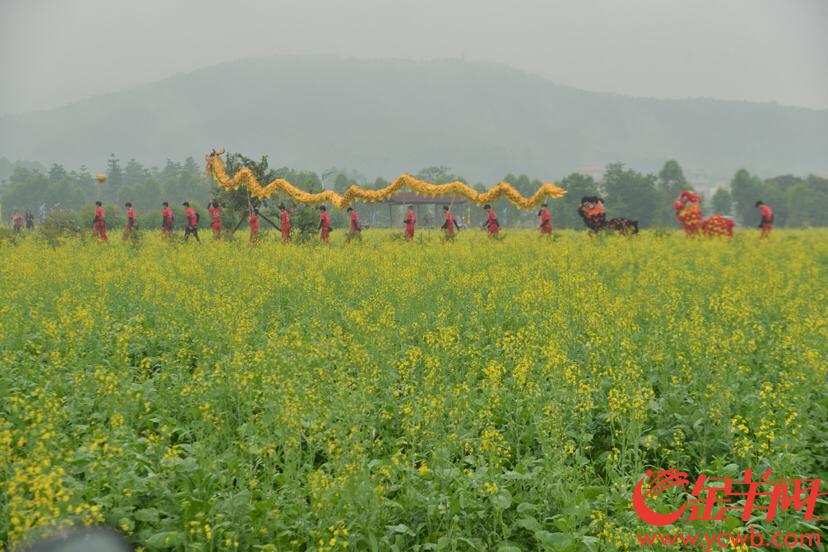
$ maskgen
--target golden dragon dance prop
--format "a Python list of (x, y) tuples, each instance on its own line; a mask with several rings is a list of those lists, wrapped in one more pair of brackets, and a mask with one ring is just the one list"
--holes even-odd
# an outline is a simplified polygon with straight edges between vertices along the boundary
[(407, 174), (401, 175), (383, 189), (371, 190), (353, 184), (342, 194), (331, 191), (316, 193), (305, 192), (284, 179), (276, 179), (265, 185), (260, 184), (250, 169), (243, 167), (231, 177), (227, 175), (219, 152), (205, 155), (207, 173), (215, 179), (219, 186), (225, 189), (237, 189), (243, 185), (253, 198), (264, 199), (281, 192), (298, 202), (305, 204), (317, 204), (330, 201), (336, 208), (347, 208), (353, 201), (376, 202), (386, 201), (403, 188), (425, 195), (438, 196), (453, 194), (461, 196), (479, 205), (493, 202), (503, 196), (519, 208), (530, 209), (537, 207), (547, 198), (562, 198), (567, 191), (551, 183), (544, 183), (534, 194), (527, 198), (507, 182), (501, 182), (481, 194), (463, 182), (457, 181), (438, 185), (425, 182)]

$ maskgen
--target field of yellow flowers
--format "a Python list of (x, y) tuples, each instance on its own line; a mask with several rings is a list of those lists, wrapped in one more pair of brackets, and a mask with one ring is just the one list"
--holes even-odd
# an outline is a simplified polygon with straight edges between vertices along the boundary
[[(754, 231), (738, 232), (734, 240), (687, 240), (678, 232), (645, 232), (631, 239), (562, 232), (555, 241), (539, 241), (536, 232), (509, 230), (503, 241), (489, 241), (481, 231), (464, 231), (451, 243), (441, 243), (435, 231), (419, 232), (417, 241), (405, 244), (396, 233), (369, 229), (363, 242), (346, 244), (339, 233), (331, 245), (281, 245), (272, 234), (255, 246), (239, 241), (168, 242), (147, 231), (137, 243), (122, 243), (114, 233), (108, 246), (77, 238), (54, 248), (33, 236), (0, 246), (0, 545), (16, 547), (47, 531), (72, 523), (115, 526), (147, 550), (630, 550), (638, 549), (633, 532), (642, 525), (630, 507), (631, 489), (647, 467), (672, 467), (722, 476), (744, 468), (828, 480), (828, 285), (828, 230), (777, 231), (763, 243)], [(797, 517), (784, 520), (786, 530), (794, 530)]]

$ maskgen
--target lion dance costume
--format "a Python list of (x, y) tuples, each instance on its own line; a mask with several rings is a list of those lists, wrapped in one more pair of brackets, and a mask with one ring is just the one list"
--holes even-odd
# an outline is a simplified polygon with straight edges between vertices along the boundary
[(587, 196), (582, 198), (578, 213), (581, 217), (591, 233), (597, 233), (603, 231), (614, 231), (624, 234), (634, 234), (638, 233), (638, 221), (634, 221), (624, 217), (613, 218), (607, 222), (603, 198), (595, 196)]
[(677, 219), (682, 225), (688, 237), (703, 235), (710, 237), (719, 236), (733, 237), (734, 222), (729, 218), (716, 214), (704, 220), (700, 205), (701, 197), (690, 191), (685, 191), (680, 194), (679, 198), (673, 205)]

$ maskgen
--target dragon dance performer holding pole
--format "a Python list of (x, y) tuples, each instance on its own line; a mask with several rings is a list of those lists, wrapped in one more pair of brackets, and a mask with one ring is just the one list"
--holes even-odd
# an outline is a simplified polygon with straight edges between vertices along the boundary
[(329, 243), (330, 239), (330, 217), (327, 211), (326, 206), (322, 205), (319, 207), (320, 213), (320, 219), (318, 227), (320, 231), (320, 237), (321, 241), (325, 243)]
[(290, 242), (290, 234), (291, 228), (290, 215), (286, 208), (284, 204), (279, 204), (280, 216), (280, 226), (281, 234), (283, 242)]
[(456, 228), (459, 232), (459, 226), (455, 219), (453, 214), (450, 210), (450, 208), (447, 204), (443, 206), (444, 214), (444, 224), (440, 227), (444, 231), (444, 235), (446, 239), (453, 238), (455, 230)]
[(280, 231), (280, 227), (278, 226), (271, 220), (257, 209), (255, 209), (258, 216), (263, 219), (271, 225), (275, 229)]
[(413, 240), (416, 220), (416, 215), (413, 206), (409, 205), (404, 222), (406, 226), (405, 227), (405, 239), (409, 241)]
[(173, 229), (173, 225), (174, 217), (173, 212), (170, 208), (168, 202), (161, 203), (163, 208), (161, 213), (162, 217), (162, 235), (168, 236), (172, 234)]
[(539, 231), (541, 236), (548, 235), (552, 233), (551, 215), (548, 209), (547, 203), (543, 203), (539, 212), (538, 211), (539, 225)]
[(772, 208), (760, 200), (756, 202), (755, 206), (760, 210), (761, 219), (758, 227), (761, 231), (760, 238), (765, 238), (769, 237), (774, 221), (774, 214)]
[(500, 229), (500, 225), (495, 212), (488, 203), (484, 207), (484, 209), (487, 213), (487, 218), (484, 224), (487, 231), (488, 237), (493, 237), (497, 235)]
[(221, 229), (221, 214), (222, 210), (217, 200), (213, 200), (208, 206), (208, 211), (211, 217), (211, 227), (213, 235), (214, 240), (220, 239)]
[(181, 205), (185, 207), (185, 217), (187, 221), (187, 225), (185, 229), (185, 240), (188, 240), (190, 235), (194, 236), (197, 242), (201, 242), (198, 235), (198, 214), (194, 208), (190, 207), (190, 203), (185, 201)]
[(102, 205), (101, 201), (95, 201), (96, 206), (93, 221), (93, 229), (96, 235), (99, 237), (101, 242), (107, 242), (105, 211)]
[(125, 206), (127, 209), (127, 223), (124, 229), (123, 236), (123, 240), (125, 241), (129, 240), (133, 233), (137, 231), (137, 215), (131, 203), (126, 201)]
[(349, 231), (347, 239), (348, 242), (355, 238), (359, 241), (363, 240), (362, 239), (361, 230), (362, 230), (358, 214), (352, 207), (348, 207), (346, 211), (350, 214), (350, 222)]
[(250, 234), (249, 243), (253, 244), (257, 243), (258, 239), (259, 227), (259, 212), (257, 208), (251, 207), (250, 211), (250, 215), (248, 221), (250, 229)]

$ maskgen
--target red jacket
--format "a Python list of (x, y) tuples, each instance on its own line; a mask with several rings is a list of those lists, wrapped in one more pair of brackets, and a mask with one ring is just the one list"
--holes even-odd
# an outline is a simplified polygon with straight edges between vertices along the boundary
[(488, 216), (486, 223), (486, 225), (490, 231), (496, 230), (500, 226), (497, 220), (496, 214), (493, 209), (489, 209)]
[(221, 224), (221, 207), (211, 207), (213, 206), (207, 208), (211, 216), (211, 222), (214, 224)]

